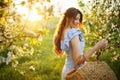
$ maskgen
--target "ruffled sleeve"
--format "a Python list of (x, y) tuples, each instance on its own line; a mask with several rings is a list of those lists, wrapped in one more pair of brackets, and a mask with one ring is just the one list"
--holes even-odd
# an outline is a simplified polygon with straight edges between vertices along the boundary
[(79, 35), (80, 40), (82, 37), (82, 32), (80, 30), (73, 28), (67, 32), (66, 33), (64, 40), (61, 41), (61, 47), (62, 51), (66, 51), (70, 49), (70, 43), (69, 43), (71, 39), (77, 35)]

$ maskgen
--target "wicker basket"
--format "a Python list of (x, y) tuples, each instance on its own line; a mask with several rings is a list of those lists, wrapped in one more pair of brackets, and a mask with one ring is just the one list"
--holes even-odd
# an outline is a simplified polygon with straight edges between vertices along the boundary
[(88, 62), (84, 65), (81, 67), (77, 69), (75, 69), (71, 71), (65, 76), (66, 80), (117, 80), (116, 76), (114, 72), (112, 70), (108, 65), (106, 62), (102, 61), (96, 61), (92, 62)]

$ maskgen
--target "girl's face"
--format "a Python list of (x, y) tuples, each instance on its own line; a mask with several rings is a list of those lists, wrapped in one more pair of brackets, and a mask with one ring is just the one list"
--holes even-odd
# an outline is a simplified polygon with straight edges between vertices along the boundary
[(80, 22), (80, 14), (78, 13), (73, 21), (72, 20), (71, 27), (77, 27), (77, 26)]

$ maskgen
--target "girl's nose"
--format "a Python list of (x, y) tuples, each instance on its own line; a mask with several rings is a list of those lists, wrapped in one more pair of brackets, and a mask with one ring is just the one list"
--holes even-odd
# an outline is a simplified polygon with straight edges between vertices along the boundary
[(75, 23), (78, 24), (79, 24), (79, 20), (76, 20)]

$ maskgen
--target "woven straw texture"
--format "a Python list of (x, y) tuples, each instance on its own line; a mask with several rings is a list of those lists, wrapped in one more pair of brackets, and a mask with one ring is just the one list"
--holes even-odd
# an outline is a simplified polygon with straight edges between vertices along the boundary
[(89, 62), (81, 67), (77, 69), (75, 69), (68, 73), (65, 78), (67, 79), (65, 80), (117, 80), (116, 76), (114, 72), (112, 70), (107, 64), (106, 62), (102, 61), (97, 61), (93, 62)]

